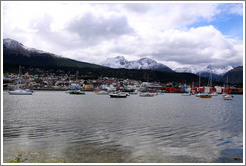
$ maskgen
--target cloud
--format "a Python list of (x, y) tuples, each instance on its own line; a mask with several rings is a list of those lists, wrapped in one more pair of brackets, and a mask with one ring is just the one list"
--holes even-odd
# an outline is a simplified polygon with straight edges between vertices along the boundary
[(150, 47), (156, 48), (151, 51), (147, 55), (157, 60), (164, 61), (174, 61), (180, 64), (186, 65), (187, 64), (212, 64), (221, 65), (225, 64), (242, 65), (243, 53), (242, 55), (243, 46), (242, 41), (238, 41), (230, 39), (223, 35), (216, 29), (212, 26), (204, 26), (206, 27), (192, 28), (189, 31), (171, 30), (163, 32), (161, 36), (157, 39), (153, 40), (154, 42), (146, 46), (146, 50), (152, 48)]
[(73, 19), (68, 26), (67, 30), (73, 33), (74, 33), (78, 34), (81, 39), (82, 42), (85, 42), (93, 44), (97, 43), (103, 40), (109, 40), (124, 35), (128, 35), (134, 33), (134, 29), (129, 26), (127, 19), (125, 16), (117, 15), (112, 15), (107, 18), (106, 17), (93, 15), (92, 13), (87, 13), (81, 17)]
[[(94, 63), (99, 63), (107, 58), (122, 55), (131, 60), (135, 60), (144, 57), (148, 57), (168, 65), (172, 68), (176, 68), (180, 65), (203, 64), (221, 64), (242, 65), (243, 57), (243, 42), (231, 36), (225, 36), (219, 28), (224, 26), (213, 26), (213, 23), (230, 15), (237, 15), (237, 21), (243, 20), (242, 13), (242, 4), (237, 4), (227, 3), (223, 4), (213, 3), (95, 3), (73, 2), (31, 2), (19, 3), (5, 2), (3, 5), (3, 37), (17, 40), (28, 46), (78, 60)], [(235, 30), (232, 26), (228, 26), (228, 30)], [(233, 17), (230, 17), (233, 25)], [(191, 27), (196, 24), (195, 28)], [(223, 23), (223, 20), (219, 22)]]
[(132, 3), (128, 3), (126, 4), (122, 4), (123, 7), (127, 10), (138, 13), (144, 13), (148, 12), (151, 8), (151, 5), (149, 4)]
[(223, 12), (231, 14), (236, 14), (242, 16), (243, 14), (243, 4), (241, 3), (236, 3), (232, 4), (221, 4), (220, 7)]

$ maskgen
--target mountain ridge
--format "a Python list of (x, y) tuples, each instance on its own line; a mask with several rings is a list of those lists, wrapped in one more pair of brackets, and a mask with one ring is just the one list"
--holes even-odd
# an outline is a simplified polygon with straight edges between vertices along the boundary
[(230, 65), (218, 66), (209, 64), (207, 65), (191, 65), (188, 67), (177, 68), (173, 71), (180, 72), (191, 73), (199, 75), (197, 74), (202, 73), (208, 73), (212, 72), (210, 73), (217, 75), (221, 75), (221, 76), (228, 72), (230, 70), (234, 68)]
[[(151, 79), (149, 80), (167, 82), (169, 81), (186, 82), (198, 81), (198, 76), (194, 74), (190, 73), (167, 72), (163, 71), (150, 69), (146, 69), (145, 67), (151, 66), (157, 68), (158, 67), (157, 62), (151, 59), (147, 58), (143, 58), (138, 61), (131, 62), (127, 61), (124, 57), (118, 57), (119, 61), (122, 66), (127, 65), (131, 65), (137, 69), (123, 69), (125, 68), (117, 69), (111, 68), (95, 64), (77, 61), (75, 60), (63, 57), (50, 53), (33, 48), (29, 48), (18, 42), (14, 40), (10, 39), (3, 39), (3, 72), (18, 72), (19, 65), (24, 66), (27, 70), (25, 71), (32, 72), (28, 69), (32, 69), (34, 68), (38, 69), (40, 68), (48, 73), (53, 71), (74, 72), (78, 70), (84, 75), (91, 76), (99, 77), (104, 76), (109, 77), (124, 78), (144, 80), (146, 81), (146, 77)], [(232, 72), (230, 75), (231, 79), (229, 79), (229, 82), (238, 83), (242, 84), (243, 73), (243, 69), (242, 67), (237, 70), (241, 72)], [(218, 81), (223, 82), (223, 79), (219, 78)], [(136, 68), (137, 65), (140, 68)], [(236, 77), (232, 76), (236, 74)]]
[(47, 52), (39, 50), (34, 48), (30, 48), (25, 46), (21, 43), (15, 40), (7, 38), (3, 40), (3, 56), (4, 64), (17, 64), (33, 66), (45, 67), (49, 67), (49, 66), (58, 68), (62, 66), (63, 67), (70, 67), (85, 68), (89, 67), (90, 68), (100, 68), (104, 67), (99, 65), (83, 62), (78, 61), (68, 58), (59, 56), (52, 53)]
[(140, 60), (130, 61), (126, 60), (123, 56), (117, 56), (113, 58), (108, 58), (104, 61), (99, 64), (107, 67), (116, 68), (134, 69), (138, 69), (138, 70), (142, 69), (153, 70), (165, 72), (174, 72), (172, 69), (165, 65), (160, 63), (158, 63), (154, 60), (146, 57), (139, 59)]

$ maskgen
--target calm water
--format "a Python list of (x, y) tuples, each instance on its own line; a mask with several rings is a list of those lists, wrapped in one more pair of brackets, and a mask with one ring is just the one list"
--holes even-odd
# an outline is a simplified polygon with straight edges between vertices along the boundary
[(97, 95), (91, 92), (86, 93), (86, 95), (70, 95), (64, 92), (55, 92), (37, 91), (31, 96), (19, 96), (9, 95), (7, 91), (3, 91), (3, 158), (4, 162), (10, 162), (16, 160), (19, 162), (48, 162), (89, 163), (119, 162), (130, 163), (140, 162), (155, 163), (177, 163), (210, 162), (214, 163), (227, 162), (243, 162), (243, 95), (235, 95), (234, 100), (228, 101), (223, 100), (221, 96), (216, 96), (209, 99), (204, 99), (192, 96), (181, 96), (181, 94), (168, 94), (151, 97), (141, 97), (134, 95), (121, 99), (110, 98), (106, 95)]

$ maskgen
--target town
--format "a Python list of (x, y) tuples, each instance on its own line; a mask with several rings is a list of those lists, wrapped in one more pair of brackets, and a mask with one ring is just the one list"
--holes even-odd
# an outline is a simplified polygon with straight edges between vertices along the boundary
[(19, 87), (23, 89), (42, 90), (51, 90), (64, 91), (71, 90), (94, 91), (99, 91), (101, 90), (109, 92), (119, 91), (128, 92), (140, 91), (141, 92), (166, 93), (188, 93), (195, 94), (199, 92), (210, 93), (215, 93), (220, 94), (224, 93), (233, 94), (243, 94), (243, 88), (239, 87), (241, 88), (226, 85), (222, 86), (210, 86), (206, 85), (196, 86), (195, 87), (194, 82), (191, 84), (184, 84), (172, 82), (167, 83), (153, 82), (145, 82), (137, 80), (127, 79), (123, 79), (108, 77), (100, 77), (96, 79), (81, 79), (78, 73), (71, 75), (65, 74), (61, 76), (54, 75), (56, 73), (44, 74), (38, 74), (32, 75), (27, 72), (21, 76), (17, 74), (11, 73), (4, 73), (3, 82), (3, 90), (13, 90)]

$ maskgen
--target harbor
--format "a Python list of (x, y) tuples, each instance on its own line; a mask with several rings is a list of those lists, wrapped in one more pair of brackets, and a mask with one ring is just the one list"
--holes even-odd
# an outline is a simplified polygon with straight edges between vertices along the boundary
[(55, 163), (59, 162), (70, 163), (174, 163), (243, 163), (243, 95), (234, 95), (234, 99), (230, 101), (223, 100), (222, 95), (214, 96), (210, 99), (204, 99), (193, 96), (182, 96), (181, 94), (169, 93), (157, 95), (153, 97), (139, 97), (139, 95), (131, 95), (121, 99), (111, 98), (107, 95), (98, 95), (93, 92), (88, 92), (84, 95), (70, 95), (63, 91), (36, 91), (31, 95), (10, 95), (7, 91), (3, 91), (3, 117), (4, 115), (3, 124), (3, 161), (7, 163), (15, 162), (24, 163)]

